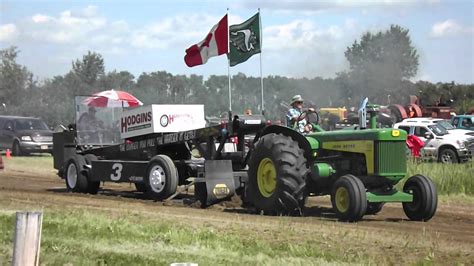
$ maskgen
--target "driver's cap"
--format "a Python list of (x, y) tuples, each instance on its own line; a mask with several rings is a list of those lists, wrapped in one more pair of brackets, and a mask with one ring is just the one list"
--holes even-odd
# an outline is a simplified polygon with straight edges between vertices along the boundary
[(303, 97), (302, 99), (301, 95), (294, 95), (291, 100), (291, 105), (292, 105), (296, 102), (304, 102)]

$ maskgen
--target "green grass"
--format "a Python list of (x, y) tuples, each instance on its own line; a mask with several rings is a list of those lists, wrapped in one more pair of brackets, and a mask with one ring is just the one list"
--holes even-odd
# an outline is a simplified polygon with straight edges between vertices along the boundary
[[(196, 219), (190, 213), (184, 220), (182, 215), (172, 216), (160, 212), (159, 208), (154, 212), (143, 212), (139, 210), (115, 210), (105, 207), (99, 210), (78, 204), (77, 208), (65, 208), (61, 205), (56, 206), (44, 205), (40, 202), (15, 201), (15, 204), (23, 204), (27, 207), (40, 206), (44, 210), (41, 250), (41, 265), (168, 265), (174, 262), (193, 262), (202, 265), (287, 265), (370, 264), (443, 263), (445, 258), (466, 263), (470, 259), (461, 253), (453, 253), (437, 246), (440, 241), (432, 235), (422, 237), (388, 230), (356, 228), (334, 222), (319, 221), (309, 226), (285, 217), (256, 218), (249, 226), (248, 221), (223, 223), (219, 221)], [(433, 178), (438, 187), (442, 200), (457, 200), (465, 197), (472, 202), (473, 188), (472, 177), (473, 163), (466, 164), (446, 165), (410, 162), (408, 166), (409, 174), (422, 173)], [(0, 265), (11, 265), (13, 236), (16, 205), (0, 204)], [(6, 160), (6, 169), (31, 173), (45, 172), (53, 176), (52, 156), (38, 156), (36, 157), (19, 157)], [(5, 197), (3, 202), (8, 203), (10, 198)], [(241, 220), (236, 214), (232, 219)]]
[(53, 166), (53, 157), (49, 155), (36, 155), (34, 156), (28, 156), (12, 157), (8, 159), (4, 156), (2, 156), (6, 171), (12, 171), (29, 173), (48, 174), (53, 174), (56, 172)]
[[(193, 262), (202, 265), (280, 265), (297, 264), (302, 265), (335, 262), (352, 262), (361, 259), (355, 255), (339, 256), (336, 250), (330, 251), (319, 249), (316, 241), (303, 240), (301, 243), (273, 241), (248, 234), (240, 234), (246, 229), (236, 226), (232, 230), (227, 229), (223, 232), (210, 226), (202, 225), (198, 227), (180, 225), (166, 220), (154, 220), (146, 219), (138, 214), (121, 214), (117, 217), (81, 210), (77, 211), (45, 212), (43, 220), (41, 251), (41, 264), (48, 265), (62, 265), (66, 264), (79, 265), (168, 265), (174, 262)], [(2, 231), (0, 238), (0, 265), (11, 264), (11, 259), (15, 216), (13, 212), (0, 212), (0, 227)]]
[(435, 182), (439, 195), (463, 195), (474, 196), (474, 161), (460, 164), (450, 164), (428, 163), (427, 162), (419, 163), (413, 161), (409, 161), (407, 166), (408, 170), (407, 176), (409, 177), (416, 174), (421, 174), (429, 177)]

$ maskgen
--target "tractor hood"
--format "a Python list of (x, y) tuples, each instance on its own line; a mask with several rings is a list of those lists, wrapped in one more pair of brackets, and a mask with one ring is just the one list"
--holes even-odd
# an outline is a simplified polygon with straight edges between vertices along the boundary
[(313, 136), (320, 141), (335, 141), (342, 140), (340, 141), (361, 140), (388, 141), (406, 141), (407, 135), (405, 131), (391, 128), (387, 128), (383, 129), (374, 129), (352, 130), (329, 131), (321, 132), (317, 132), (306, 135), (307, 138), (311, 138)]

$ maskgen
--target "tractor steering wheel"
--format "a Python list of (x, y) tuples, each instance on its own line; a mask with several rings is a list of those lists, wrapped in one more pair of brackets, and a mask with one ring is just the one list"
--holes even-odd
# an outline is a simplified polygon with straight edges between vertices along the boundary
[(298, 117), (293, 126), (294, 129), (296, 129), (298, 124), (298, 121), (300, 121), (302, 116), (306, 113), (306, 117), (305, 118), (307, 122), (307, 124), (313, 124), (318, 125), (320, 120), (320, 116), (319, 116), (318, 112), (314, 111), (315, 112), (310, 112), (307, 110), (306, 110), (302, 112), (301, 113)]
[(308, 123), (309, 124), (313, 124), (318, 125), (320, 121), (320, 117), (318, 112), (316, 111), (313, 112), (305, 111), (307, 114), (306, 118)]

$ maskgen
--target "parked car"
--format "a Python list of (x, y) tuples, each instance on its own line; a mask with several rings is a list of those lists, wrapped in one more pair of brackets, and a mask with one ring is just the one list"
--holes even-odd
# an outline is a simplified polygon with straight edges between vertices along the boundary
[(472, 157), (474, 153), (474, 136), (472, 132), (466, 131), (448, 130), (441, 125), (436, 123), (433, 119), (426, 118), (424, 119), (418, 118), (416, 119), (406, 119), (401, 122), (395, 124), (394, 128), (405, 130), (410, 135), (415, 135), (425, 142), (425, 145), (422, 150), (423, 156), (431, 157), (442, 163), (451, 163), (465, 161)]
[(26, 155), (30, 153), (52, 153), (52, 137), (53, 131), (49, 129), (45, 122), (39, 118), (14, 116), (0, 116), (0, 149), (4, 150), (11, 149), (12, 155), (17, 156), (22, 155)]
[(456, 128), (460, 129), (464, 129), (474, 131), (474, 115), (457, 115), (451, 118), (451, 124)]
[(434, 123), (446, 129), (449, 133), (454, 134), (463, 135), (467, 134), (471, 134), (474, 136), (473, 132), (469, 130), (457, 128), (453, 126), (450, 122), (450, 120), (439, 118), (423, 117), (420, 117), (416, 118), (409, 118), (402, 121), (406, 123), (430, 124)]

